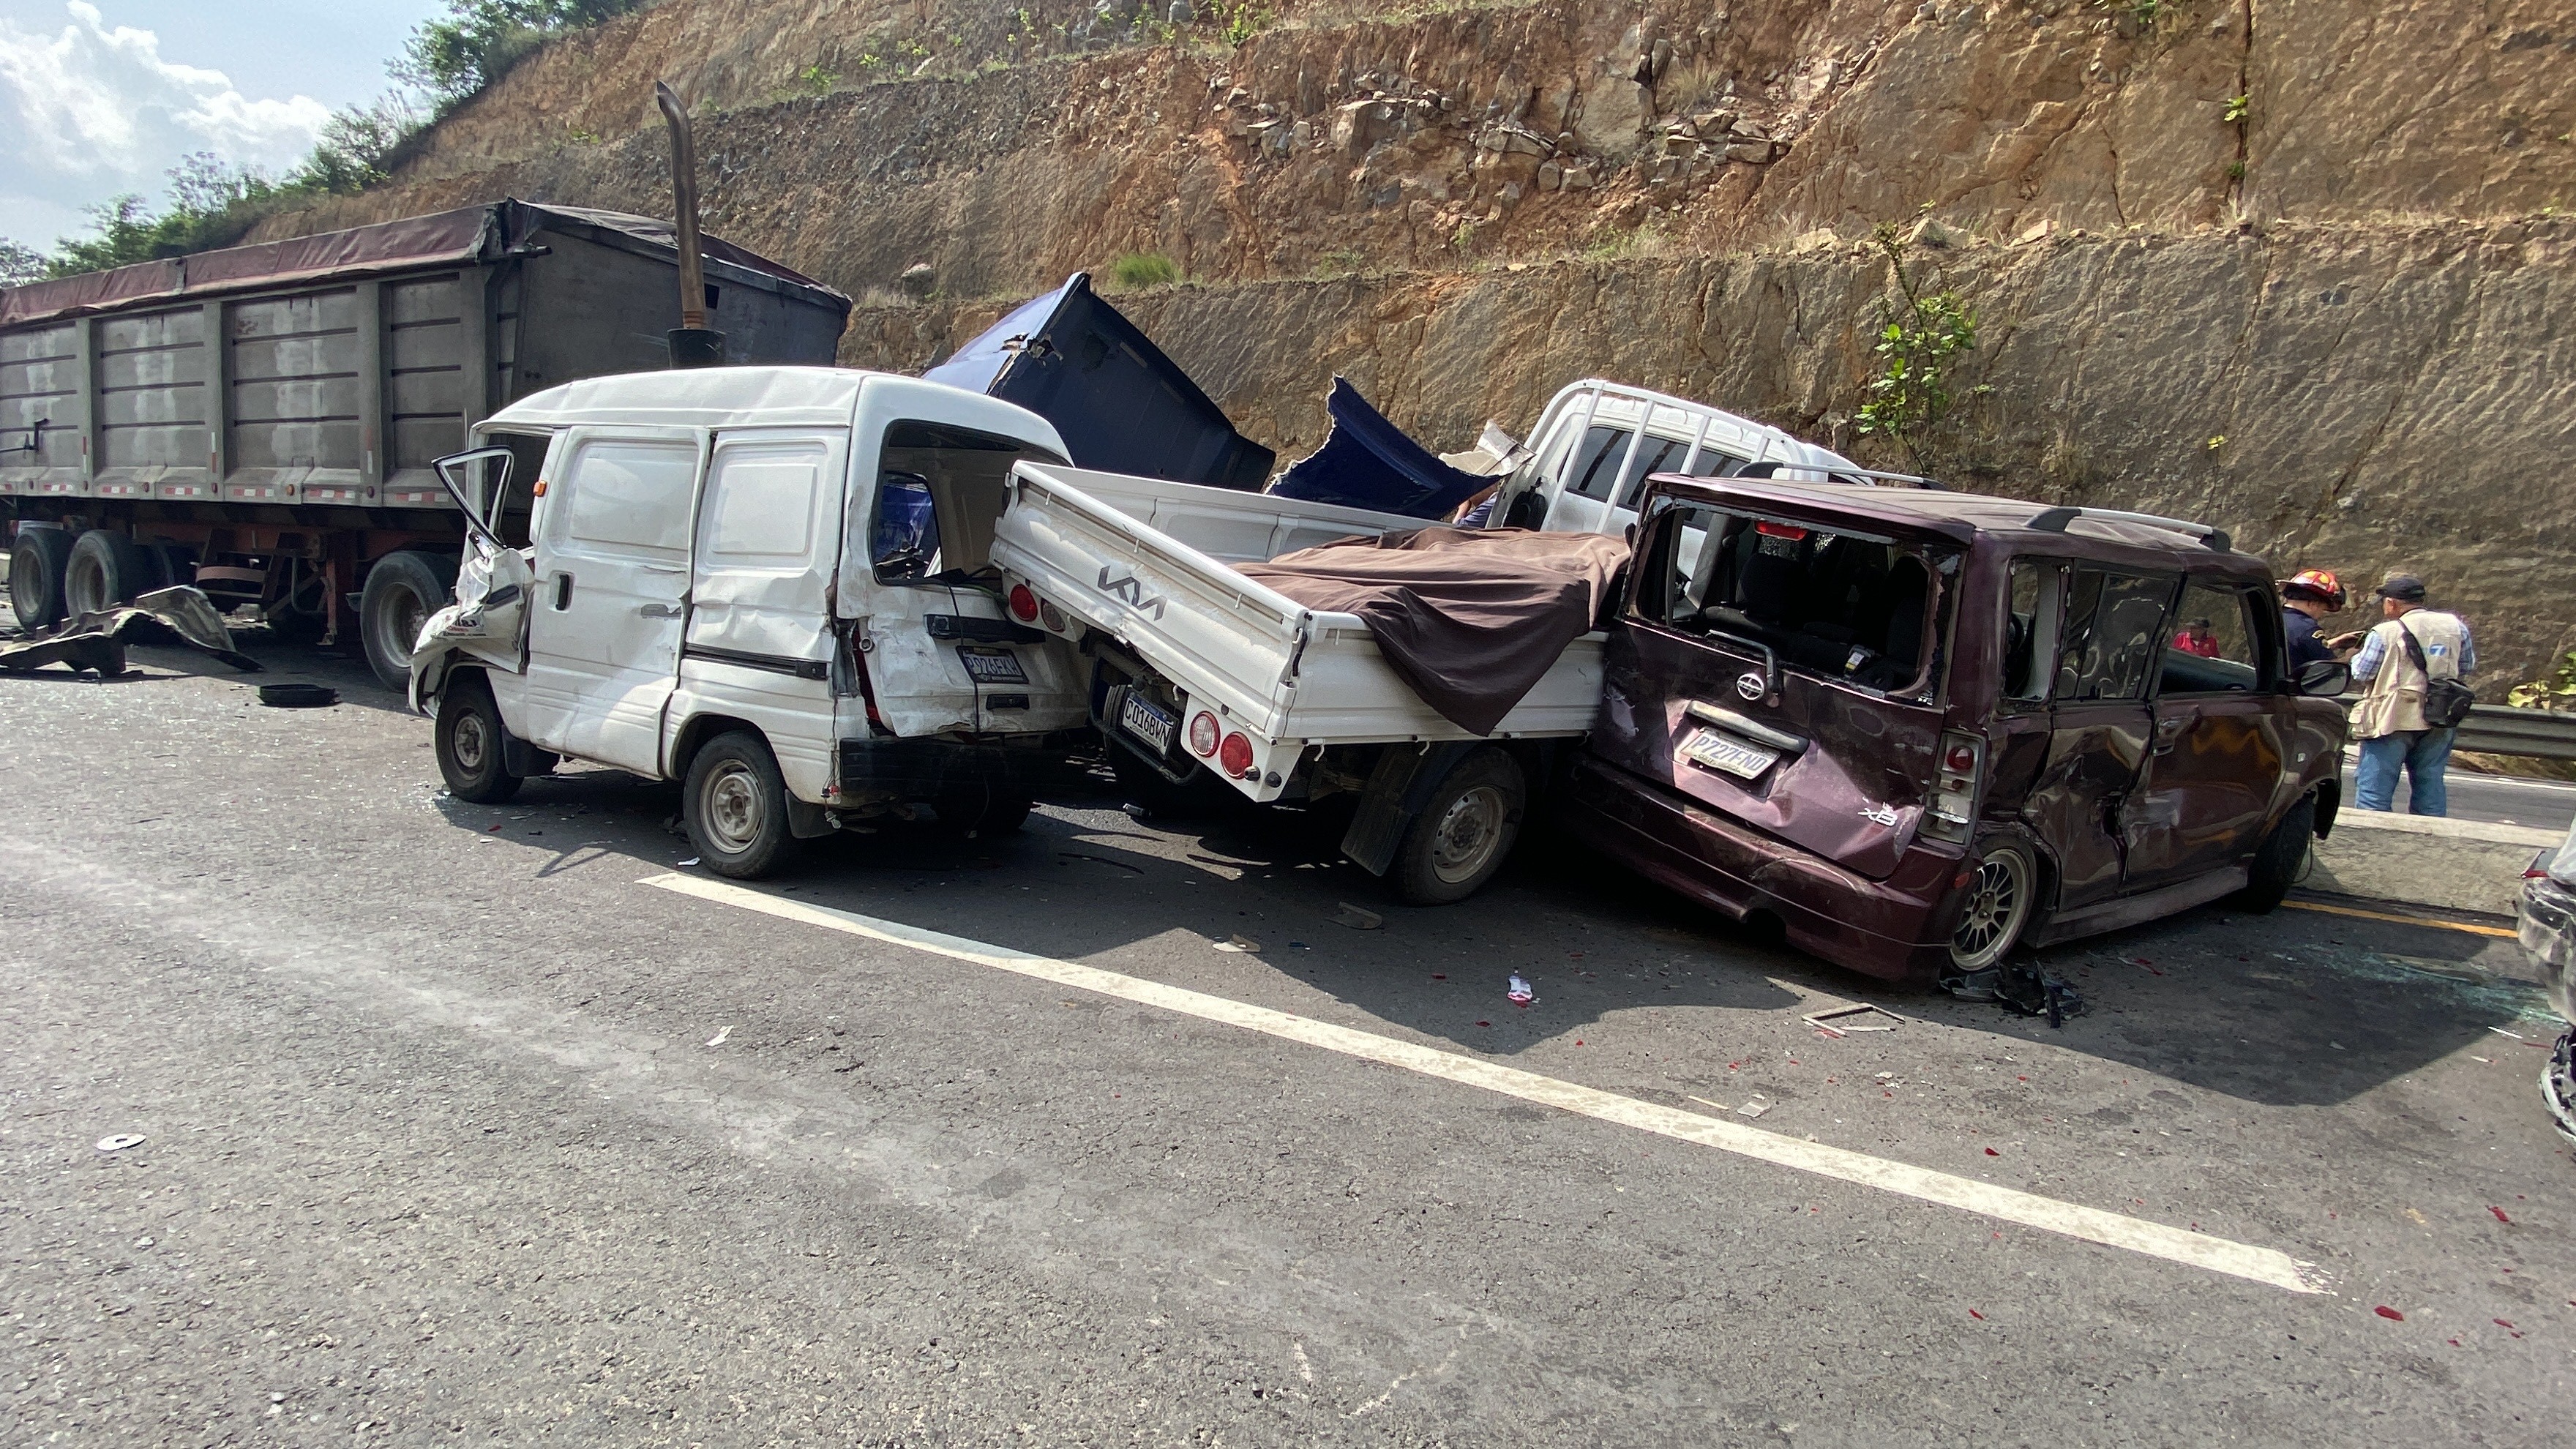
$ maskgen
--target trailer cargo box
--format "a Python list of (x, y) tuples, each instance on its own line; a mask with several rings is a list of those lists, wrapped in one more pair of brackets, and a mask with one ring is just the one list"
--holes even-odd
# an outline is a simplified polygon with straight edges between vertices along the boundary
[[(31, 626), (170, 583), (194, 583), (223, 605), (257, 604), (280, 632), (324, 639), (357, 629), (377, 673), (399, 688), (420, 621), (444, 602), (462, 532), (430, 461), (465, 446), (469, 426), (522, 396), (577, 378), (666, 367), (665, 333), (680, 324), (675, 247), (668, 223), (619, 213), (508, 201), (0, 290), (0, 502), (15, 525), (10, 596), (21, 624)], [(725, 333), (728, 362), (832, 364), (849, 298), (778, 264), (708, 237), (703, 244), (709, 325)]]

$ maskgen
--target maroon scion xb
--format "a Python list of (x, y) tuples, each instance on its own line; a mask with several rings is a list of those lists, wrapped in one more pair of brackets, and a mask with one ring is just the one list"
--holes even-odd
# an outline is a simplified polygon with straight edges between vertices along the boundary
[(1613, 859), (1734, 918), (1774, 917), (1794, 945), (1872, 976), (1978, 980), (2015, 948), (2128, 926), (2230, 895), (2253, 911), (2275, 907), (2339, 807), (2342, 759), (2344, 666), (2328, 662), (2291, 679), (2269, 568), (2214, 529), (2186, 521), (1915, 488), (1658, 476), (1643, 500), (1634, 571), (1606, 650), (1604, 705), (1564, 803), (1570, 828)]

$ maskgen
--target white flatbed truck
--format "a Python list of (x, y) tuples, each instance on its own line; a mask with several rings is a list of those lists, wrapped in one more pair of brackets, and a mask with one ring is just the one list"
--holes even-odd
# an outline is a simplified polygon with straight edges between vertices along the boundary
[(1232, 568), (1340, 539), (1422, 527), (1423, 519), (1024, 460), (1011, 470), (990, 556), (1003, 572), (1012, 617), (1077, 647), (1091, 663), (1090, 714), (1122, 769), (1182, 787), (1211, 774), (1256, 803), (1304, 803), (1352, 792), (1359, 806), (1341, 848), (1413, 904), (1447, 903), (1472, 895), (1507, 857), (1537, 785), (1551, 775), (1559, 748), (1589, 731), (1601, 697), (1601, 633), (1579, 637), (1489, 736), (1474, 736), (1434, 711), (1389, 665), (1360, 617), (1306, 606)]

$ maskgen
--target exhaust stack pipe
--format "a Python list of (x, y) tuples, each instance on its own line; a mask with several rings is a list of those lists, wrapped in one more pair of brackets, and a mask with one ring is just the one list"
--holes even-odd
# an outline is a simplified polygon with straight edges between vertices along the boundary
[(721, 365), (724, 360), (724, 333), (708, 329), (699, 227), (694, 149), (688, 113), (671, 87), (657, 80), (654, 93), (670, 132), (681, 325), (667, 334), (670, 364), (675, 369)]

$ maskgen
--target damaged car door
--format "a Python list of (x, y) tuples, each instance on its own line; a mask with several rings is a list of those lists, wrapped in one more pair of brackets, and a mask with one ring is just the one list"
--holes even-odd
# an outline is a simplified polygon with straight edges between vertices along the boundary
[[(1615, 765), (1873, 880), (1888, 877), (1927, 817), (1944, 729), (1936, 694), (1941, 624), (1962, 555), (1944, 540), (1826, 528), (1795, 518), (1681, 503), (1650, 519), (1621, 644), (1607, 658), (1602, 721), (1590, 748)], [(1934, 825), (1964, 839), (1966, 819)]]
[(447, 651), (452, 648), (514, 676), (524, 669), (526, 658), (526, 606), (533, 575), (527, 552), (504, 543), (494, 525), (501, 516), (513, 468), (514, 451), (506, 446), (488, 446), (436, 459), (433, 467), (464, 517), (466, 539), (451, 603), (426, 620), (420, 638), (412, 642), (416, 665), (411, 683), (413, 707), (436, 692), (450, 661)]
[(2062, 590), (2062, 629), (2056, 642), (2046, 754), (2026, 798), (2023, 815), (2049, 844), (2056, 858), (2059, 910), (2107, 899), (2123, 890), (2126, 855), (2125, 820), (2150, 748), (2152, 717), (2148, 695), (2163, 637), (2167, 606), (2179, 581), (2174, 577), (2050, 562), (2048, 588)]
[(2266, 628), (2280, 612), (2247, 588), (2231, 584), (2194, 582), (2184, 588), (2158, 652), (2162, 661), (2153, 701), (2154, 728), (2143, 780), (2124, 822), (2127, 881), (2132, 888), (2149, 888), (2198, 876), (2239, 863), (2254, 847), (2272, 816), (2276, 795), (2289, 775), (2284, 758), (2295, 724), (2295, 705), (2284, 681), (2283, 650)]

